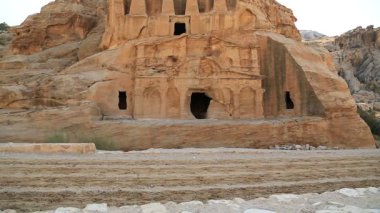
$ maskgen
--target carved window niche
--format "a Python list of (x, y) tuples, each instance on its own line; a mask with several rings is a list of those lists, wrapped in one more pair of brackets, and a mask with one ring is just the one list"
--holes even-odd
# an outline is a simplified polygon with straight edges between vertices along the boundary
[(119, 101), (118, 106), (120, 110), (127, 110), (127, 95), (126, 91), (119, 91)]
[(175, 35), (190, 34), (190, 16), (171, 16), (170, 19), (170, 23), (172, 23), (171, 35)]

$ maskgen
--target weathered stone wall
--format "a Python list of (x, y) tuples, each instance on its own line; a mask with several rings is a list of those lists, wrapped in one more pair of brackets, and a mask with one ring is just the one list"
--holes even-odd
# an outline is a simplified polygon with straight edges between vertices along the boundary
[(104, 35), (102, 44), (103, 48), (107, 48), (114, 47), (126, 41), (141, 38), (159, 36), (161, 37), (174, 35), (176, 23), (182, 23), (186, 25), (186, 34), (208, 34), (214, 31), (249, 30), (253, 30), (258, 29), (281, 33), (289, 37), (300, 40), (300, 35), (294, 24), (295, 19), (290, 10), (272, 0), (261, 0), (257, 2), (243, 1), (234, 1), (220, 0), (216, 1), (196, 0), (179, 1), (177, 0), (169, 0), (157, 1), (153, 4), (149, 1), (141, 1), (133, 0), (129, 1), (117, 0), (108, 0), (109, 8), (106, 32)]

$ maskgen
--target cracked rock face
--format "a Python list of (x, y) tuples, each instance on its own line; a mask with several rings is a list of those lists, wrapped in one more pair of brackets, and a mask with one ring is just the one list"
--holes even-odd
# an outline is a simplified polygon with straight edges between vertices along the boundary
[(359, 103), (367, 104), (370, 109), (373, 109), (374, 104), (380, 101), (380, 51), (378, 47), (380, 28), (374, 29), (371, 25), (365, 29), (363, 28), (357, 28), (342, 35), (335, 40), (335, 43), (337, 47), (337, 51), (334, 53), (336, 60), (337, 67), (341, 73), (342, 76), (348, 83), (355, 99)]

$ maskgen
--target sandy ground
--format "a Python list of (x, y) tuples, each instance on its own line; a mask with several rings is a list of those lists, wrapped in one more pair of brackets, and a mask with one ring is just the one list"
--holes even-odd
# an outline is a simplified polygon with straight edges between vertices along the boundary
[(0, 153), (0, 209), (15, 209), (21, 212), (26, 212), (53, 209), (64, 206), (83, 208), (89, 203), (106, 203), (111, 206), (140, 205), (155, 202), (183, 202), (195, 200), (205, 201), (215, 199), (233, 199), (237, 197), (248, 200), (280, 193), (292, 193), (296, 194), (311, 193), (320, 193), (345, 188), (380, 187), (380, 150), (358, 150), (292, 151), (237, 149), (221, 149), (150, 150), (138, 152), (119, 153), (115, 152), (99, 152), (95, 154), (83, 155), (57, 154), (10, 154)]

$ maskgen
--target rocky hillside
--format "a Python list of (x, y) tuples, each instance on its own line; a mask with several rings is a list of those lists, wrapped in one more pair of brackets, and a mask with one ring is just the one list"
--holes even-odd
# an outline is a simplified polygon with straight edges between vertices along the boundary
[(31, 54), (62, 45), (62, 44), (78, 42), (78, 57), (81, 59), (92, 54), (97, 51), (97, 47), (104, 31), (104, 19), (106, 4), (105, 0), (98, 1), (94, 0), (57, 0), (54, 2), (50, 3), (42, 8), (40, 13), (29, 16), (20, 26), (13, 29), (15, 36), (12, 42), (11, 50), (15, 54)]
[(300, 30), (300, 34), (301, 34), (303, 40), (308, 41), (310, 41), (323, 38), (327, 36), (323, 34), (315, 31), (309, 30)]
[(368, 111), (373, 110), (380, 111), (380, 28), (375, 28), (371, 25), (366, 28), (359, 27), (336, 37), (324, 37), (317, 39), (308, 40), (308, 35), (302, 32), (303, 39), (306, 43), (322, 52), (326, 51), (330, 52), (333, 57), (334, 64), (339, 75), (345, 79), (349, 86), (351, 92), (357, 103), (363, 110)]
[(334, 43), (335, 45), (335, 49), (330, 49), (334, 56), (335, 62), (340, 75), (346, 80), (349, 85), (351, 91), (358, 104), (366, 110), (373, 109), (380, 111), (380, 28), (375, 29), (372, 25), (366, 28), (366, 29), (359, 27), (344, 34), (336, 38)]
[[(20, 26), (13, 28), (8, 32), (0, 34), (0, 69), (1, 73), (0, 80), (0, 108), (17, 108), (28, 109), (41, 106), (46, 107), (66, 105), (58, 94), (48, 94), (52, 87), (58, 87), (63, 88), (63, 84), (68, 85), (71, 80), (64, 80), (58, 73), (64, 69), (87, 57), (100, 51), (99, 44), (105, 29), (106, 0), (56, 0), (43, 7), (40, 13), (29, 16)], [(62, 79), (54, 83), (51, 78)], [(74, 85), (69, 88), (75, 88), (80, 85)]]

